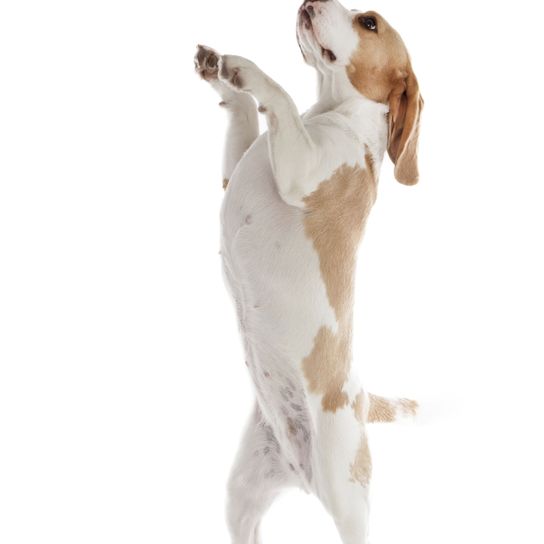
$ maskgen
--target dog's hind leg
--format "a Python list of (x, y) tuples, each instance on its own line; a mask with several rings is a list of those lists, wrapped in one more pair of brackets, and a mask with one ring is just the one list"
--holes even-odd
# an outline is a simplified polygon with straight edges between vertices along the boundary
[(294, 477), (282, 455), (280, 445), (271, 427), (263, 417), (257, 406), (245, 431), (235, 463), (230, 476), (228, 487), (227, 519), (232, 539), (232, 544), (260, 544), (259, 525), (263, 516), (282, 489), (296, 484)]
[(316, 494), (326, 509), (332, 516), (344, 544), (367, 544), (368, 534), (369, 490), (372, 469), (372, 465), (364, 423), (358, 420), (351, 407), (347, 406), (333, 413), (323, 412), (318, 416), (316, 444)]
[(221, 97), (220, 105), (225, 108), (229, 116), (223, 159), (223, 188), (226, 188), (234, 169), (245, 152), (259, 135), (259, 128), (256, 104), (252, 97), (245, 93), (237, 92), (218, 78), (219, 59), (220, 55), (211, 48), (199, 45), (195, 57), (195, 68), (197, 72), (204, 80), (208, 81)]

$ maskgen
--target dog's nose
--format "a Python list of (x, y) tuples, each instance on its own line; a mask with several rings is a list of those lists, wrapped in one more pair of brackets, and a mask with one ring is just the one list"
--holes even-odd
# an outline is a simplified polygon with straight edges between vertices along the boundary
[(302, 7), (305, 12), (313, 19), (316, 15), (315, 10), (313, 4), (315, 4), (318, 2), (325, 2), (330, 0), (305, 0)]

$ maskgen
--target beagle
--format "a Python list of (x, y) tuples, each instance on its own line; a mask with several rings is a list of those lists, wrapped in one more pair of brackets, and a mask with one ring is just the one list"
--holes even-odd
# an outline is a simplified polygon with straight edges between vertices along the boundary
[[(372, 421), (392, 421), (401, 416), (414, 415), (418, 404), (408, 399), (387, 399), (366, 393), (351, 367), (352, 319), (356, 254), (368, 215), (375, 200), (380, 168), (386, 149), (394, 165), (396, 180), (410, 186), (418, 181), (417, 146), (422, 100), (406, 47), (397, 32), (377, 13), (346, 10), (337, 0), (306, 0), (298, 11), (297, 38), (305, 62), (317, 69), (319, 98), (314, 106), (301, 117), (286, 91), (245, 57), (221, 55), (208, 47), (198, 46), (195, 62), (197, 72), (216, 89), (229, 116), (223, 167), (225, 193), (221, 213), (221, 253), (225, 280), (235, 304), (248, 367), (254, 385), (256, 404), (244, 434), (228, 485), (228, 522), (233, 544), (258, 544), (260, 520), (282, 488), (297, 486), (316, 495), (334, 519), (343, 544), (367, 543), (368, 494), (372, 468), (365, 425)], [(268, 133), (258, 134), (258, 111), (266, 117)]]

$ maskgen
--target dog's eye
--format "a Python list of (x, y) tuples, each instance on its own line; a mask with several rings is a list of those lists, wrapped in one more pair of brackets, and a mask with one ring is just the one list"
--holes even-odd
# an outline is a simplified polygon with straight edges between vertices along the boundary
[(363, 16), (359, 18), (359, 22), (362, 26), (368, 30), (375, 32), (377, 32), (377, 23), (375, 18), (373, 17), (367, 16)]

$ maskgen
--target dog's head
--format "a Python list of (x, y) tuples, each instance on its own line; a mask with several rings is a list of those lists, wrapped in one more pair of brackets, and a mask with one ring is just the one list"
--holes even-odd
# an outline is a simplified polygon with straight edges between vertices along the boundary
[(344, 8), (337, 0), (306, 0), (300, 8), (297, 29), (297, 37), (305, 61), (316, 68), (324, 77), (343, 79), (366, 98), (389, 105), (389, 122), (388, 153), (395, 166), (395, 176), (401, 183), (412, 185), (418, 182), (417, 149), (420, 115), (423, 105), (416, 77), (412, 69), (409, 54), (400, 36), (383, 17), (374, 12), (361, 12)]

